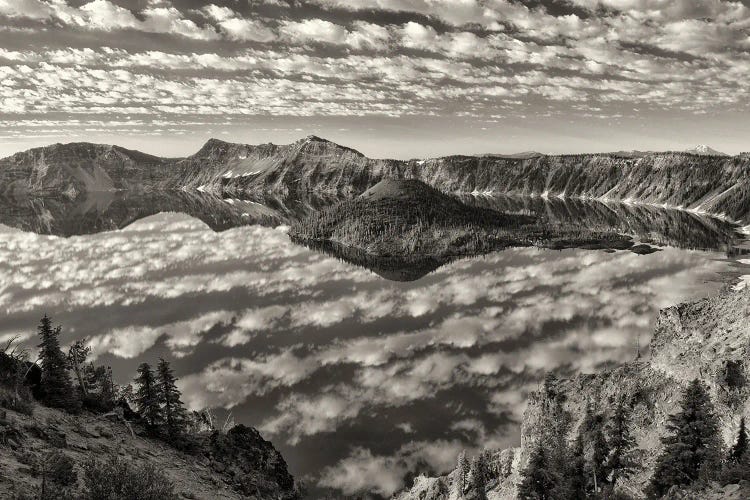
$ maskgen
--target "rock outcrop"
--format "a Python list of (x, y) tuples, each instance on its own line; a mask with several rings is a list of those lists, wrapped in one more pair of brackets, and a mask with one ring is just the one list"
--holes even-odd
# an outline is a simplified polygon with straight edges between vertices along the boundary
[(220, 499), (227, 500), (252, 498), (275, 500), (291, 500), (300, 498), (300, 493), (280, 453), (254, 429), (239, 425), (224, 434), (217, 431), (207, 434), (200, 442), (199, 448), (188, 453), (179, 451), (159, 440), (146, 437), (133, 423), (134, 435), (122, 420), (112, 416), (85, 413), (72, 415), (35, 404), (31, 416), (0, 408), (0, 498), (14, 498), (14, 494), (35, 492), (41, 480), (36, 470), (38, 465), (51, 450), (57, 450), (74, 461), (76, 469), (91, 459), (105, 461), (113, 456), (142, 465), (150, 463), (166, 476), (174, 486), (175, 493), (181, 498), (208, 500)]
[(310, 136), (288, 145), (243, 145), (211, 139), (194, 155), (181, 159), (160, 158), (114, 146), (77, 143), (37, 148), (0, 160), (0, 194), (19, 193), (75, 196), (83, 192), (119, 190), (194, 190), (233, 194), (261, 192), (281, 194), (316, 191), (355, 196), (385, 178), (418, 179), (445, 192), (484, 194), (517, 194), (525, 196), (591, 198), (668, 206), (722, 216), (735, 221), (747, 220), (750, 215), (750, 155), (727, 156), (681, 152), (630, 154), (621, 153), (576, 155), (458, 156), (406, 161), (371, 159), (354, 150), (314, 136)]
[[(535, 393), (530, 398), (522, 422), (520, 447), (493, 453), (493, 459), (499, 477), (491, 486), (487, 496), (492, 499), (513, 499), (531, 450), (539, 435), (544, 412), (554, 394), (564, 394), (564, 409), (571, 415), (572, 423), (568, 439), (573, 440), (589, 406), (608, 416), (620, 400), (629, 407), (642, 467), (618, 487), (636, 498), (641, 498), (653, 472), (654, 463), (661, 449), (660, 439), (666, 432), (665, 426), (668, 416), (678, 411), (682, 391), (695, 377), (706, 383), (719, 419), (724, 442), (729, 445), (736, 437), (740, 416), (750, 416), (750, 298), (750, 290), (727, 290), (715, 296), (661, 310), (656, 323), (649, 358), (636, 360), (614, 369), (598, 374), (581, 374), (571, 379), (559, 380)], [(453, 471), (446, 476), (435, 478), (418, 477), (412, 488), (398, 495), (399, 500), (449, 498), (435, 492), (450, 491), (457, 473)], [(724, 493), (742, 498), (750, 492), (750, 484), (732, 489), (731, 494), (714, 485), (701, 494), (675, 494), (674, 498), (721, 498)]]

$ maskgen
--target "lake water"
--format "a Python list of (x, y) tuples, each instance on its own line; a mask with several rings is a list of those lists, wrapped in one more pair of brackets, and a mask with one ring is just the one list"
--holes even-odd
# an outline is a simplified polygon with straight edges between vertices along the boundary
[[(45, 312), (63, 327), (63, 343), (87, 337), (100, 363), (111, 365), (118, 383), (128, 383), (139, 363), (169, 359), (179, 377), (184, 401), (193, 409), (213, 407), (222, 418), (230, 412), (236, 422), (255, 426), (283, 453), (294, 476), (306, 482), (312, 496), (370, 494), (387, 496), (410, 482), (415, 472), (440, 473), (452, 468), (460, 451), (506, 447), (519, 442), (519, 423), (527, 396), (550, 369), (562, 374), (596, 371), (634, 358), (637, 344), (646, 355), (651, 327), (659, 308), (709, 294), (743, 272), (734, 247), (739, 241), (731, 225), (681, 212), (575, 203), (490, 199), (477, 203), (577, 220), (587, 227), (610, 227), (662, 247), (650, 256), (623, 251), (512, 249), (477, 258), (456, 261), (425, 274), (376, 273), (290, 242), (283, 223), (294, 214), (315, 209), (312, 203), (265, 205), (256, 201), (216, 200), (159, 202), (108, 198), (88, 200), (84, 205), (35, 201), (0, 205), (0, 341), (18, 335), (34, 346), (35, 325)], [(381, 274), (392, 277), (419, 278), (409, 282), (386, 280)]]

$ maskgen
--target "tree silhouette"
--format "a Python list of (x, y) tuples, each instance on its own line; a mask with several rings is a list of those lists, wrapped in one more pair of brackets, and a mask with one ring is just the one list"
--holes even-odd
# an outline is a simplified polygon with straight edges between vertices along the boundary
[(606, 471), (609, 478), (609, 483), (613, 489), (616, 484), (617, 480), (622, 477), (629, 477), (635, 470), (638, 464), (634, 453), (636, 449), (636, 443), (630, 425), (626, 405), (621, 401), (616, 407), (613, 415), (607, 424), (605, 429), (609, 451), (609, 455), (606, 461)]
[(85, 340), (81, 339), (76, 341), (69, 347), (68, 354), (68, 361), (74, 372), (78, 381), (80, 393), (84, 399), (88, 397), (88, 389), (84, 375), (84, 368), (86, 360), (91, 351), (91, 348), (85, 345)]
[(161, 409), (159, 403), (159, 394), (156, 379), (150, 365), (144, 362), (138, 368), (138, 376), (134, 379), (137, 386), (134, 398), (136, 408), (140, 415), (144, 418), (149, 429), (153, 432), (161, 424), (162, 418)]
[(574, 499), (581, 499), (586, 497), (586, 490), (587, 480), (584, 443), (582, 434), (579, 432), (573, 445), (571, 453), (569, 477), (570, 481), (570, 489)]
[(163, 421), (167, 435), (171, 438), (175, 438), (183, 434), (186, 427), (186, 421), (187, 415), (183, 404), (180, 398), (181, 394), (176, 385), (176, 379), (168, 361), (160, 358), (157, 369), (158, 391), (159, 399), (163, 416)]
[(739, 462), (745, 458), (748, 448), (748, 439), (744, 415), (740, 420), (740, 426), (736, 443), (732, 447), (730, 453), (730, 461)]
[(67, 370), (68, 366), (66, 358), (60, 347), (59, 338), (61, 327), (53, 328), (51, 320), (45, 313), (38, 327), (38, 332), (41, 338), (40, 351), (39, 355), (42, 374), (41, 378), (42, 400), (47, 406), (65, 409), (71, 411), (79, 410), (80, 402), (76, 396)]
[(474, 498), (477, 500), (486, 500), (486, 486), (490, 478), (490, 473), (489, 468), (488, 457), (486, 453), (481, 453), (473, 458), (470, 468), (471, 488), (475, 491)]
[(704, 478), (717, 471), (720, 461), (721, 446), (718, 420), (705, 385), (696, 378), (689, 385), (683, 394), (680, 413), (670, 416), (667, 425), (669, 434), (661, 439), (665, 448), (656, 463), (654, 474), (650, 487), (653, 493), (659, 496), (663, 495), (674, 485), (689, 485), (699, 478)]
[(520, 500), (544, 500), (551, 499), (550, 493), (554, 486), (554, 480), (549, 470), (550, 464), (544, 448), (541, 444), (537, 444), (531, 452), (528, 463), (522, 474), (522, 480), (519, 485), (517, 493)]
[(609, 448), (604, 435), (603, 428), (603, 417), (599, 414), (595, 414), (590, 406), (588, 406), (581, 426), (580, 435), (584, 444), (589, 451), (585, 465), (589, 482), (588, 489), (597, 494), (604, 486), (608, 476), (607, 465), (607, 457), (609, 453)]
[(462, 497), (465, 489), (465, 481), (470, 467), (467, 459), (465, 450), (462, 450), (458, 458), (457, 465), (456, 480), (454, 484), (455, 494), (458, 498)]

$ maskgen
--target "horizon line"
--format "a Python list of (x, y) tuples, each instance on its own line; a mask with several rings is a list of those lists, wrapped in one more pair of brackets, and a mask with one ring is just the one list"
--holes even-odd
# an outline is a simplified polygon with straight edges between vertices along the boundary
[[(162, 156), (156, 153), (149, 152), (145, 149), (127, 147), (114, 143), (73, 140), (69, 142), (54, 142), (43, 145), (18, 150), (0, 158), (4, 159), (33, 150), (48, 148), (54, 146), (67, 146), (77, 144), (117, 147), (165, 159), (181, 159), (193, 156), (208, 144), (213, 141), (234, 145), (251, 146), (271, 145), (278, 146), (289, 146), (305, 140), (315, 139), (333, 144), (339, 147), (352, 150), (370, 159), (403, 161), (422, 160), (441, 158), (453, 156), (480, 157), (489, 157), (493, 156), (504, 157), (508, 159), (524, 159), (536, 156), (551, 156), (607, 155), (628, 154), (638, 155), (677, 154), (689, 154), (697, 156), (715, 156), (729, 158), (750, 154), (750, 150), (730, 154), (718, 151), (704, 144), (683, 150), (675, 149), (656, 150), (624, 149), (608, 151), (550, 153), (546, 153), (534, 150), (526, 150), (507, 153), (494, 152), (476, 153), (461, 153), (433, 156), (413, 157), (406, 159), (400, 159), (389, 157), (379, 157), (369, 156), (363, 153), (356, 147), (339, 143), (316, 134), (307, 134), (294, 141), (285, 143), (265, 142), (258, 142), (254, 143), (226, 141), (217, 137), (210, 137), (197, 146), (193, 153), (182, 156)], [(693, 151), (701, 147), (710, 148), (715, 153), (700, 153)]]

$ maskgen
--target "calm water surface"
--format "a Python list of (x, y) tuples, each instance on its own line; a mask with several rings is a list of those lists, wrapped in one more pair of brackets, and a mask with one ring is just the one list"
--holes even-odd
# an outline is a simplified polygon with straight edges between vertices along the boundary
[(162, 213), (139, 219), (123, 229), (65, 238), (0, 226), (0, 341), (20, 334), (31, 346), (37, 320), (46, 312), (64, 327), (63, 343), (88, 337), (99, 363), (111, 365), (119, 383), (128, 383), (139, 363), (169, 359), (175, 368), (186, 403), (193, 409), (209, 407), (258, 429), (282, 451), (293, 474), (307, 483), (312, 495), (353, 495), (364, 491), (385, 496), (409, 483), (416, 472), (440, 473), (452, 467), (460, 450), (513, 445), (519, 441), (519, 423), (527, 394), (536, 388), (546, 371), (593, 372), (634, 358), (637, 343), (646, 347), (657, 309), (717, 291), (726, 277), (739, 274), (736, 263), (723, 251), (689, 250), (666, 246), (658, 253), (642, 256), (626, 251), (512, 249), (479, 258), (456, 261), (412, 282), (389, 281), (372, 272), (291, 243), (283, 227), (240, 226), (217, 233), (195, 217), (175, 213)]

